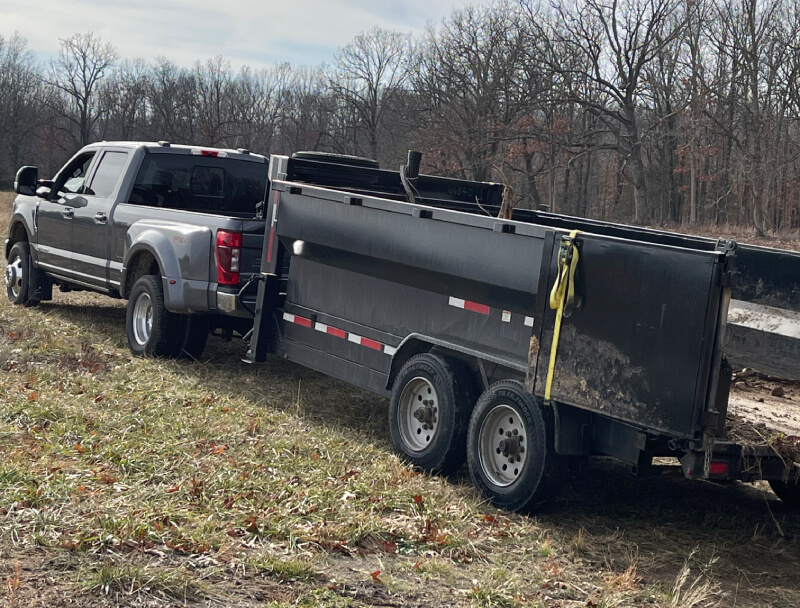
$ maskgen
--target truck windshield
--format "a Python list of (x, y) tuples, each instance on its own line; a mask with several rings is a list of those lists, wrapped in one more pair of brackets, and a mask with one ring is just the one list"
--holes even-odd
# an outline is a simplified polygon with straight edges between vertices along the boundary
[(255, 215), (257, 204), (264, 198), (267, 182), (268, 166), (262, 163), (226, 158), (171, 154), (148, 154), (139, 171), (129, 201), (134, 204), (202, 212), (249, 216)]

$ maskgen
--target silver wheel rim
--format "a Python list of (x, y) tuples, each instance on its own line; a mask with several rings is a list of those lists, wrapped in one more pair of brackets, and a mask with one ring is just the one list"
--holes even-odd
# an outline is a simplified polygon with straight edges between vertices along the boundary
[(10, 261), (6, 268), (5, 280), (7, 288), (14, 299), (18, 298), (22, 289), (22, 268), (21, 259), (16, 253)]
[(151, 335), (153, 320), (153, 312), (152, 301), (148, 293), (144, 292), (138, 296), (135, 303), (133, 313), (132, 327), (135, 341), (141, 346), (146, 345)]
[(398, 415), (398, 424), (401, 437), (409, 452), (420, 452), (426, 449), (434, 439), (439, 427), (438, 396), (436, 391), (430, 381), (422, 377), (415, 377), (405, 385), (399, 400)]
[(479, 452), (481, 468), (490, 482), (499, 487), (506, 487), (511, 485), (522, 475), (527, 460), (525, 451), (529, 449), (525, 425), (516, 409), (508, 405), (500, 404), (492, 409), (484, 419), (479, 432)]

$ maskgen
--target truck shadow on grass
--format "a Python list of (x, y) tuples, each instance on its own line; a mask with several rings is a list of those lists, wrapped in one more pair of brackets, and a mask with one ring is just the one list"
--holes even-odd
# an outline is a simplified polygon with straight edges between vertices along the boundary
[[(790, 605), (800, 598), (795, 575), (800, 564), (800, 512), (786, 508), (763, 483), (756, 485), (734, 483), (723, 485), (684, 480), (681, 476), (665, 475), (636, 478), (623, 465), (604, 459), (590, 462), (587, 469), (571, 475), (550, 511), (535, 518), (539, 524), (587, 564), (622, 572), (631, 567), (642, 582), (671, 585), (683, 564), (721, 584), (729, 594), (735, 593), (740, 605), (764, 602), (766, 593), (773, 602), (776, 593)], [(273, 357), (263, 364), (252, 365), (242, 362), (247, 346), (240, 340), (227, 341), (211, 336), (203, 362), (164, 361), (164, 365), (190, 378), (199, 386), (220, 395), (244, 399), (257, 406), (286, 410), (314, 424), (323, 424), (349, 432), (387, 452), (391, 450), (388, 434), (387, 400), (297, 365)], [(114, 304), (43, 303), (41, 311), (73, 324), (89, 328), (118, 349), (126, 349), (124, 329), (125, 306)], [(468, 474), (464, 468), (450, 479), (455, 486), (473, 493)]]

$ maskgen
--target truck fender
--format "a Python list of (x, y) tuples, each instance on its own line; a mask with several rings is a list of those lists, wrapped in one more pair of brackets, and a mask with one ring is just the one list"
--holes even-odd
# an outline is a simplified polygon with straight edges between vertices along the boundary
[(527, 369), (525, 364), (490, 354), (459, 343), (416, 333), (407, 335), (397, 347), (392, 359), (386, 386), (387, 390), (391, 390), (394, 380), (405, 362), (411, 357), (422, 352), (427, 352), (436, 347), (476, 359), (498, 364), (505, 367), (524, 373)]
[[(34, 220), (35, 208), (31, 209), (26, 208), (27, 214), (18, 212), (13, 215), (9, 223), (8, 238), (5, 244), (5, 255), (7, 260), (11, 248), (14, 243), (24, 240), (34, 243), (35, 227)], [(32, 249), (31, 254), (36, 259), (35, 251)]]
[(129, 278), (128, 273), (135, 270), (136, 266), (130, 262), (145, 250), (156, 260), (163, 280), (165, 304), (168, 310), (175, 312), (204, 312), (208, 310), (207, 293), (209, 282), (209, 256), (211, 252), (211, 230), (206, 227), (151, 220), (146, 220), (133, 224), (127, 232), (126, 245), (121, 282), (123, 296), (127, 296)]

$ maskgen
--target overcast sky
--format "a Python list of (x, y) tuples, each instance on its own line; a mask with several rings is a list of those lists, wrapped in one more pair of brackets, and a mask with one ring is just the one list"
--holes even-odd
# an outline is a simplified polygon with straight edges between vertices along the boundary
[(41, 58), (51, 57), (58, 51), (59, 40), (77, 32), (92, 32), (115, 46), (121, 58), (143, 58), (149, 60), (163, 55), (182, 65), (190, 65), (196, 60), (222, 55), (236, 67), (247, 65), (258, 67), (279, 62), (314, 65), (330, 60), (335, 49), (349, 42), (355, 34), (375, 26), (407, 33), (421, 33), (429, 21), (437, 23), (454, 8), (482, 1), (452, 0), (401, 0), (385, 2), (372, 0), (108, 0), (0, 0), (0, 35), (7, 38), (17, 31), (28, 39), (29, 46)]

